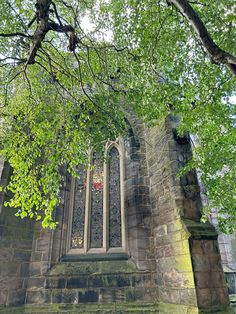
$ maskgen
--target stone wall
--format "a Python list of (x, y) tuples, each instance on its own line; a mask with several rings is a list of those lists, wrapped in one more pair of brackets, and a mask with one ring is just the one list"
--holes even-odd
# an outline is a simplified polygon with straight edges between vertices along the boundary
[[(34, 225), (33, 222), (26, 219), (22, 220), (14, 215), (15, 211), (8, 207), (2, 207), (2, 210), (0, 214), (0, 305), (4, 305), (13, 306), (20, 305), (25, 303), (25, 295), (31, 257), (32, 247), (33, 229)], [(2, 171), (1, 182), (2, 185), (6, 184), (9, 174), (9, 167), (6, 163)], [(0, 197), (2, 204), (8, 197), (2, 193)]]
[(199, 309), (218, 309), (225, 308), (229, 302), (220, 259), (215, 229), (209, 224), (200, 224), (201, 202), (197, 179), (194, 171), (180, 178), (175, 175), (191, 156), (191, 148), (188, 136), (178, 137), (176, 131), (177, 120), (171, 117), (159, 125), (150, 128), (130, 113), (128, 117), (130, 125), (127, 136), (124, 141), (125, 147), (125, 204), (127, 223), (127, 254), (120, 256), (115, 254), (113, 260), (99, 260), (99, 256), (94, 257), (78, 257), (72, 261), (66, 257), (66, 240), (68, 236), (68, 205), (70, 194), (70, 177), (65, 175), (65, 182), (61, 189), (61, 203), (56, 212), (56, 220), (60, 223), (55, 231), (43, 229), (37, 221), (34, 225), (26, 220), (21, 222), (5, 207), (0, 217), (0, 225), (2, 232), (1, 244), (2, 248), (0, 267), (2, 287), (7, 287), (0, 291), (1, 304), (10, 305), (26, 304), (25, 313), (34, 312), (32, 305), (42, 305), (48, 313), (53, 310), (52, 305), (65, 304), (76, 305), (97, 304), (97, 306), (117, 304), (125, 308), (126, 304), (137, 304), (137, 313), (142, 313), (145, 303), (151, 312), (157, 313), (157, 302), (171, 304), (171, 312), (163, 309), (159, 313), (176, 313), (172, 311), (177, 305), (181, 307), (180, 313), (197, 313)]
[[(176, 178), (177, 166), (179, 162), (183, 162), (185, 157), (181, 155), (178, 157), (178, 145), (174, 140), (174, 135), (172, 131), (172, 127), (168, 125), (169, 120), (156, 127), (150, 128), (146, 128), (146, 138), (149, 140), (146, 146), (147, 150), (147, 158), (150, 181), (150, 186), (152, 213), (152, 223), (154, 240), (156, 267), (156, 282), (159, 288), (160, 294), (160, 301), (165, 303), (186, 304), (197, 305), (195, 286), (188, 240), (189, 234), (181, 218), (185, 210), (189, 217), (192, 213), (192, 208), (187, 205), (180, 183), (180, 179)], [(190, 214), (187, 209), (191, 210)]]
[[(201, 201), (197, 179), (195, 172), (193, 171), (184, 176), (179, 179), (176, 175), (179, 169), (184, 166), (187, 161), (191, 156), (191, 147), (188, 135), (181, 137), (177, 136), (176, 127), (178, 121), (174, 118), (170, 116), (167, 120), (157, 127), (151, 128), (146, 128), (146, 137), (149, 141), (147, 147), (147, 158), (150, 181), (150, 189), (153, 223), (152, 221), (153, 229), (155, 252), (156, 266), (157, 272), (156, 277), (156, 281), (159, 288), (159, 300), (166, 303), (185, 304), (189, 304), (197, 306), (200, 308), (219, 308), (227, 306), (229, 302), (222, 267), (220, 263), (220, 256), (216, 239), (217, 235), (214, 228), (209, 224), (205, 224), (200, 223), (201, 211)], [(205, 278), (206, 269), (208, 273), (207, 282)], [(199, 245), (203, 247), (201, 252), (198, 251)], [(216, 280), (209, 280), (214, 277)]]
[(128, 245), (129, 253), (131, 258), (136, 264), (139, 269), (154, 269), (155, 265), (153, 241), (153, 236), (151, 230), (151, 216), (150, 193), (150, 184), (147, 167), (146, 154), (147, 156), (146, 148), (145, 127), (143, 122), (135, 116), (130, 114), (129, 117), (130, 126), (128, 131), (128, 135), (125, 139), (125, 149), (126, 153), (125, 160), (125, 205), (127, 217)]
[[(158, 291), (154, 277), (154, 262), (153, 237), (151, 233), (151, 212), (149, 192), (149, 182), (146, 159), (146, 148), (144, 136), (144, 124), (135, 117), (130, 115), (130, 125), (127, 136), (124, 140), (125, 150), (125, 167), (124, 171), (125, 179), (123, 183), (125, 188), (125, 203), (127, 223), (127, 249), (126, 260), (101, 262), (98, 257), (90, 256), (92, 262), (88, 262), (89, 255), (84, 262), (78, 262), (82, 257), (75, 258), (73, 262), (68, 260), (66, 254), (66, 244), (68, 224), (68, 207), (70, 195), (71, 177), (64, 174), (66, 179), (61, 189), (61, 203), (57, 210), (55, 219), (59, 222), (58, 227), (53, 231), (40, 228), (40, 223), (35, 223), (35, 231), (33, 241), (31, 259), (29, 267), (29, 277), (26, 284), (27, 288), (25, 299), (25, 304), (43, 304), (66, 303), (80, 304), (92, 302), (102, 303), (111, 302), (158, 302)], [(115, 254), (114, 259), (120, 259)], [(121, 259), (125, 259), (122, 254)]]

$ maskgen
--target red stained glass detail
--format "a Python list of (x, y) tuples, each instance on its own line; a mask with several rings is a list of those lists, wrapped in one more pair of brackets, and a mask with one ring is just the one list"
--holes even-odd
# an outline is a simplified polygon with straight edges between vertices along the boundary
[(93, 184), (93, 188), (96, 190), (101, 190), (103, 187), (102, 181), (94, 181)]

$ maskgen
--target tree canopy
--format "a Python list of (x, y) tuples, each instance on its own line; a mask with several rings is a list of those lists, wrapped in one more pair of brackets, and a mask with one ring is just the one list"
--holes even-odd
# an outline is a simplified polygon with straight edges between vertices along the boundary
[[(179, 133), (188, 132), (197, 136), (199, 145), (193, 148), (195, 154), (184, 170), (197, 168), (206, 187), (211, 207), (219, 208), (219, 226), (225, 232), (236, 231), (236, 179), (236, 156), (235, 107), (232, 101), (235, 97), (236, 57), (236, 0), (155, 0), (34, 0), (5, 0), (0, 2), (0, 111), (1, 121), (0, 142), (1, 156), (10, 163), (13, 173), (6, 189), (13, 194), (7, 205), (17, 208), (19, 216), (41, 220), (44, 227), (56, 227), (52, 212), (60, 201), (59, 190), (62, 179), (60, 168), (66, 166), (68, 172), (75, 176), (79, 164), (88, 162), (88, 151), (90, 147), (99, 148), (101, 142), (115, 138), (125, 130), (124, 110), (120, 104), (122, 99), (128, 109), (133, 110), (149, 123), (156, 123), (170, 113), (180, 118)], [(85, 18), (90, 20), (90, 30), (86, 30), (83, 22)]]

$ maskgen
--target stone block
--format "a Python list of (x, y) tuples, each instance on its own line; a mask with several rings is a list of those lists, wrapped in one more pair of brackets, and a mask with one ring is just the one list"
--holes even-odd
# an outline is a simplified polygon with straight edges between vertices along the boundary
[(112, 275), (96, 276), (89, 278), (89, 287), (119, 287), (130, 286), (131, 284), (130, 278), (131, 277), (120, 274), (116, 274)]
[(175, 260), (175, 268), (180, 272), (193, 272), (193, 268), (192, 265), (191, 258), (190, 254), (187, 254), (183, 255), (176, 255)]
[(23, 305), (25, 301), (25, 289), (16, 289), (18, 290), (13, 290), (8, 293), (7, 305), (12, 306), (16, 306)]
[(64, 289), (66, 290), (62, 290), (62, 297), (61, 299), (62, 303), (75, 304), (79, 303), (78, 302), (78, 291), (76, 290), (72, 290)]
[[(141, 233), (137, 232), (138, 243), (138, 247), (142, 250), (143, 248), (145, 252), (150, 245), (150, 241), (149, 237), (146, 236), (142, 234), (141, 235), (139, 234)], [(139, 251), (138, 253), (140, 253)]]
[(222, 271), (222, 268), (220, 255), (209, 255), (208, 258), (210, 265), (212, 271)]
[[(170, 297), (171, 292), (169, 288), (167, 290), (165, 287), (161, 287), (159, 290), (159, 301), (165, 303), (171, 303), (170, 300), (171, 300)], [(176, 297), (176, 292), (173, 292), (175, 295)]]
[(3, 236), (7, 238), (5, 239), (11, 240), (16, 239), (16, 242), (21, 241), (28, 240), (32, 240), (33, 236), (33, 231), (29, 229), (25, 228), (16, 228), (15, 226), (13, 227), (4, 227), (3, 232)]
[(156, 264), (155, 260), (137, 260), (136, 263), (137, 267), (139, 270), (143, 270), (147, 271), (148, 269), (148, 271), (153, 270), (156, 268)]
[(45, 235), (45, 237), (37, 239), (36, 249), (37, 251), (41, 251), (43, 252), (48, 250), (49, 248), (50, 241), (50, 237), (49, 235)]
[(32, 291), (27, 291), (26, 296), (26, 304), (41, 304), (46, 303), (45, 300), (46, 302), (45, 295), (45, 291), (43, 290), (34, 290)]
[[(49, 250), (47, 251), (42, 253), (42, 261), (46, 261), (44, 262), (48, 261), (49, 257), (50, 258)], [(58, 246), (59, 243), (54, 242), (55, 246), (54, 244), (53, 250), (54, 250), (58, 249), (59, 245)]]
[(29, 267), (30, 263), (21, 263), (20, 268), (20, 275), (21, 277), (25, 277), (29, 275)]
[(205, 288), (209, 288), (211, 285), (211, 272), (203, 271), (205, 272), (201, 271), (203, 272), (200, 271), (198, 271), (194, 273), (195, 280), (197, 287), (199, 287), (201, 289)]
[(18, 249), (27, 250), (31, 250), (32, 248), (32, 239), (26, 240), (27, 239), (20, 240), (22, 239), (17, 239), (13, 240), (13, 247)]
[(15, 277), (18, 273), (19, 267), (20, 267), (19, 263), (15, 262), (1, 262), (0, 265), (0, 275), (3, 276)]
[(53, 289), (51, 293), (51, 297), (52, 303), (57, 303), (55, 304), (62, 303), (63, 303), (62, 298), (62, 290), (60, 289)]
[(169, 299), (169, 303), (176, 304), (180, 304), (180, 290), (178, 289), (172, 289), (168, 290)]
[(229, 296), (226, 288), (215, 288), (215, 287), (211, 289), (211, 302), (212, 306), (216, 306), (229, 305)]
[(211, 270), (211, 266), (209, 262), (208, 257), (209, 256), (205, 255), (194, 254), (193, 256), (192, 254), (192, 259), (193, 267), (194, 271), (209, 271)]
[(172, 239), (172, 245), (176, 256), (177, 255), (190, 255), (189, 245), (189, 241), (188, 240), (174, 241), (174, 240), (172, 237), (173, 241)]
[(185, 277), (183, 273), (179, 272), (175, 269), (174, 268), (170, 270), (172, 271), (167, 271), (163, 273), (163, 279), (165, 286), (170, 287), (168, 288), (175, 287), (184, 287), (185, 285)]
[(155, 228), (154, 227), (153, 233), (154, 231), (154, 236), (157, 237), (162, 237), (162, 236), (167, 234), (167, 225), (165, 224), (160, 226), (159, 226)]
[(11, 261), (12, 259), (13, 254), (12, 253), (12, 249), (10, 248), (1, 248), (0, 251), (0, 262), (2, 261), (6, 262), (7, 261)]
[(98, 291), (94, 290), (89, 290), (87, 291), (79, 291), (79, 303), (86, 303), (97, 302), (98, 300), (99, 295)]
[(216, 288), (224, 288), (222, 287), (226, 288), (226, 283), (224, 273), (221, 271), (212, 271), (210, 274), (210, 286)]
[(147, 302), (151, 302), (156, 303), (158, 299), (158, 288), (152, 287), (154, 288), (140, 287), (136, 287), (134, 288), (126, 288), (125, 294), (126, 296), (126, 301), (130, 302), (131, 301), (135, 302), (136, 301), (140, 302), (142, 301)]
[(25, 261), (25, 262), (30, 261), (31, 257), (31, 251), (22, 250), (16, 249), (14, 249), (14, 260)]
[(182, 230), (183, 230), (183, 224), (181, 220), (180, 219), (176, 219), (176, 220), (172, 222), (167, 225), (167, 232), (170, 233), (176, 232)]
[(102, 288), (100, 289), (99, 302), (105, 303), (116, 302), (123, 302), (125, 299), (125, 289), (114, 289), (108, 288), (110, 289)]
[(171, 271), (172, 269), (176, 267), (176, 264), (174, 259), (172, 258), (164, 258), (160, 259), (156, 259), (156, 269), (158, 273), (163, 273), (167, 271)]
[(203, 253), (210, 255), (211, 254), (215, 254), (215, 252), (214, 241), (212, 240), (202, 240), (201, 242), (203, 249)]
[(0, 289), (0, 305), (5, 305), (7, 301), (7, 297), (8, 293), (5, 289), (5, 291)]
[(71, 289), (76, 288), (87, 288), (88, 286), (88, 281), (87, 277), (82, 277), (83, 276), (79, 277), (74, 277), (67, 279), (67, 282), (66, 287)]
[(197, 298), (198, 304), (200, 308), (206, 308), (210, 307), (212, 303), (211, 296), (211, 290), (208, 288), (200, 289), (199, 287), (197, 290), (196, 288), (197, 294)]
[(23, 285), (23, 280), (22, 278), (14, 277), (0, 277), (0, 291), (9, 290), (21, 289)]
[(31, 257), (31, 261), (34, 262), (38, 262), (42, 260), (42, 254), (44, 253), (40, 252), (32, 252)]
[(175, 255), (173, 249), (172, 249), (170, 244), (162, 246), (161, 246), (156, 249), (155, 257), (158, 259), (165, 257), (167, 257)]
[(63, 278), (47, 278), (46, 281), (46, 289), (55, 288), (65, 288), (65, 279)]
[(29, 289), (36, 288), (44, 288), (45, 286), (45, 278), (43, 277), (30, 277), (29, 279), (28, 277), (27, 284), (27, 288), (31, 288)]
[(197, 306), (196, 290), (194, 289), (182, 289), (178, 290), (180, 291), (180, 303), (183, 304), (190, 306), (192, 305), (193, 306)]
[(134, 274), (136, 275), (132, 275), (132, 287), (137, 287), (141, 286), (145, 287), (155, 285), (153, 284), (152, 275), (150, 274)]
[(35, 276), (43, 274), (42, 273), (42, 269), (41, 271), (42, 265), (42, 263), (40, 262), (32, 262), (31, 264), (30, 262), (29, 272), (31, 276)]

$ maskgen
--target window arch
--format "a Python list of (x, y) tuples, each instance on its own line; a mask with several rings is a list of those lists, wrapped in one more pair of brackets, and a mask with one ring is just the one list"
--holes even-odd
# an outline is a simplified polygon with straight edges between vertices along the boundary
[(83, 165), (79, 165), (79, 178), (72, 178), (71, 185), (69, 212), (69, 221), (67, 243), (67, 254), (107, 253), (126, 252), (126, 235), (125, 220), (124, 197), (124, 189), (123, 185), (124, 179), (123, 152), (123, 144), (121, 138), (115, 142), (107, 142), (105, 149), (105, 162), (102, 161), (99, 155), (95, 152), (91, 152), (91, 166), (87, 171)]

